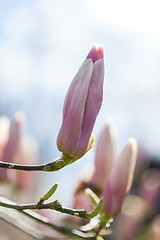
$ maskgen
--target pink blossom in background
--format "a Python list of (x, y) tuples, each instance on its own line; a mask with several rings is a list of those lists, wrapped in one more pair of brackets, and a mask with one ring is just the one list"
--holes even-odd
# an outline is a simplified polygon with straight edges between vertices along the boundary
[(85, 169), (85, 170), (82, 175), (82, 179), (79, 183), (76, 189), (75, 194), (73, 198), (73, 208), (85, 208), (89, 213), (93, 207), (89, 198), (85, 193), (84, 190), (86, 188), (91, 188), (95, 193), (99, 195), (101, 194), (103, 190), (105, 185), (106, 179), (112, 167), (116, 154), (116, 136), (115, 127), (111, 121), (112, 120), (108, 120), (105, 124), (97, 141), (96, 150), (95, 155), (94, 168), (90, 167), (89, 169)]
[[(10, 122), (8, 118), (4, 116), (1, 116), (0, 119), (0, 160), (3, 161), (4, 148), (8, 140), (9, 136)], [(6, 180), (7, 169), (4, 169), (0, 168), (0, 180)]]
[(95, 155), (94, 172), (90, 180), (89, 181), (90, 184), (92, 184), (96, 187), (102, 192), (106, 181), (106, 177), (107, 177), (112, 167), (114, 161), (116, 157), (116, 139), (115, 128), (113, 124), (109, 121), (108, 121), (103, 128), (97, 142), (96, 151)]
[(157, 169), (152, 169), (145, 171), (142, 177), (138, 190), (138, 195), (149, 203), (153, 208), (155, 208), (159, 205), (160, 197), (160, 171)]
[[(1, 152), (1, 161), (8, 162), (12, 163), (17, 150), (21, 140), (22, 130), (22, 124), (24, 116), (23, 113), (20, 112), (16, 113), (11, 125), (9, 119), (6, 120), (6, 118), (5, 118), (5, 122), (7, 121), (7, 129), (5, 128), (4, 121), (2, 127), (3, 129), (3, 134), (2, 135), (3, 137), (5, 133), (5, 140), (3, 143), (3, 148)], [(8, 174), (9, 169), (0, 169), (0, 173), (1, 173), (0, 179), (5, 180), (3, 181), (8, 181), (13, 173), (14, 172), (10, 172), (10, 174)]]
[(115, 162), (108, 177), (106, 181), (106, 183), (102, 196), (104, 199), (104, 205), (103, 210), (106, 215), (110, 217), (114, 217), (118, 215), (120, 212), (122, 208), (125, 198), (131, 187), (134, 172), (136, 160), (137, 152), (137, 144), (135, 139), (129, 139), (128, 143), (126, 145), (121, 153), (119, 157)]
[(22, 132), (22, 124), (24, 120), (24, 114), (22, 112), (18, 112), (17, 114), (16, 112), (13, 122), (11, 124), (10, 129), (8, 141), (5, 146), (4, 149), (3, 157), (3, 161), (8, 162), (13, 162), (13, 159), (16, 152), (18, 148), (18, 146), (21, 140)]
[[(13, 162), (16, 163), (26, 165), (33, 165), (38, 164), (38, 153), (36, 140), (33, 137), (23, 136), (20, 144), (14, 157)], [(10, 176), (10, 180), (14, 183), (14, 185), (17, 189), (21, 189), (23, 190), (28, 189), (34, 185), (34, 174), (33, 172), (23, 171), (17, 171), (12, 170), (12, 174), (11, 174), (8, 169), (8, 175)]]
[[(7, 162), (15, 163), (25, 165), (30, 165), (38, 163), (38, 155), (37, 144), (35, 139), (26, 135), (23, 130), (24, 122), (24, 114), (21, 112), (17, 112), (11, 124), (10, 123), (9, 119), (5, 117), (0, 117), (0, 160)], [(18, 189), (26, 189), (32, 186), (33, 184), (33, 174), (34, 173), (25, 171), (13, 170), (3, 168), (1, 169), (0, 170), (0, 180), (12, 182), (12, 186), (16, 187)]]

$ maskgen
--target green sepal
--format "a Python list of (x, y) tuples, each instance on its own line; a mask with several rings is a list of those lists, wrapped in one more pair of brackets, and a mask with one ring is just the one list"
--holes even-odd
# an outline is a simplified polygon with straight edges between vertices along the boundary
[(64, 164), (65, 166), (70, 164), (75, 161), (73, 158), (63, 153), (62, 153), (61, 157), (59, 159), (60, 161), (64, 161)]
[(74, 158), (63, 153), (62, 154), (60, 158), (59, 159), (59, 160), (63, 160), (64, 162), (63, 166), (62, 167), (66, 166), (73, 163), (74, 162), (78, 160), (83, 157), (94, 145), (94, 137), (92, 133), (91, 135), (87, 149), (83, 155), (83, 156), (82, 156), (79, 158)]
[(42, 198), (44, 201), (48, 200), (55, 192), (57, 190), (58, 184), (54, 184), (51, 188)]
[(108, 227), (106, 228), (110, 227), (110, 224), (113, 220), (111, 217), (107, 216), (102, 212), (100, 214), (100, 229), (104, 228)]
[(87, 151), (86, 149), (85, 155), (94, 145), (94, 137), (92, 133), (91, 135), (88, 146)]
[(104, 199), (102, 197), (102, 200), (101, 198), (99, 202), (94, 209), (89, 213), (88, 212), (88, 217), (91, 218), (92, 218), (98, 215), (101, 211), (103, 207), (104, 203)]
[(94, 207), (98, 204), (100, 200), (98, 196), (89, 188), (87, 188), (86, 187), (85, 192), (90, 198), (92, 202)]
[(103, 240), (104, 238), (103, 237), (98, 235), (96, 238), (96, 240)]

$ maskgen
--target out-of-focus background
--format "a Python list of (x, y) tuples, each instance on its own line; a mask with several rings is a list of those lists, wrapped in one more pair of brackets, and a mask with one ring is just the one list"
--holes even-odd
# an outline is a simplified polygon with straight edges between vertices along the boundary
[[(118, 129), (118, 139), (119, 149), (123, 147), (129, 137), (136, 137), (138, 140), (151, 155), (160, 156), (160, 150), (160, 74), (160, 16), (159, 12), (160, 4), (159, 0), (136, 0), (132, 1), (122, 0), (86, 0), (77, 1), (71, 0), (66, 1), (53, 0), (13, 0), (0, 1), (0, 115), (6, 115), (12, 120), (16, 111), (20, 110), (25, 113), (28, 133), (35, 137), (38, 143), (40, 160), (42, 164), (61, 156), (56, 147), (56, 138), (61, 124), (63, 103), (68, 86), (88, 52), (95, 43), (103, 44), (105, 52), (105, 61), (106, 69), (104, 91), (104, 101), (93, 132), (96, 140), (106, 119), (111, 116)], [(65, 206), (71, 206), (71, 195), (83, 169), (88, 168), (94, 159), (94, 148), (84, 158), (60, 171), (55, 173), (35, 173), (38, 180), (38, 191), (43, 193), (51, 187), (55, 182), (59, 182), (60, 186), (56, 194), (56, 198), (60, 199)]]

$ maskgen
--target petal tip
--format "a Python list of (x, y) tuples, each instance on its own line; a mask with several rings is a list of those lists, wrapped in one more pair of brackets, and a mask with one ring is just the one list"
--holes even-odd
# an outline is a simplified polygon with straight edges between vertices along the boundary
[(127, 143), (129, 147), (135, 150), (137, 147), (137, 142), (135, 138), (129, 138), (128, 141), (128, 143)]
[(93, 46), (86, 58), (87, 59), (91, 59), (93, 63), (102, 58), (104, 58), (104, 55), (103, 46), (99, 44), (97, 44)]

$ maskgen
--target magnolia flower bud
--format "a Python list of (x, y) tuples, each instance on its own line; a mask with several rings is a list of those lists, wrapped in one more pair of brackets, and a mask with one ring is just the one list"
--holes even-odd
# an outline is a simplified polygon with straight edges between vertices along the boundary
[(57, 146), (60, 151), (64, 154), (70, 157), (75, 160), (80, 158), (89, 150), (88, 148), (92, 147), (89, 143), (93, 127), (101, 106), (103, 95), (104, 66), (103, 52), (103, 48), (100, 46), (94, 46), (81, 66), (79, 70), (75, 76), (69, 88), (65, 99), (63, 111), (63, 118), (62, 125), (57, 138)]
[[(0, 161), (4, 161), (3, 157), (4, 151), (5, 146), (8, 140), (9, 134), (10, 122), (8, 118), (4, 116), (1, 116), (0, 119)], [(0, 168), (0, 181), (2, 180), (6, 180), (7, 173), (7, 169)]]
[(8, 140), (9, 134), (10, 123), (8, 118), (4, 116), (1, 116), (0, 119), (0, 158), (1, 162), (3, 160), (2, 158), (3, 150), (5, 145)]
[(137, 152), (137, 147), (136, 140), (134, 139), (129, 139), (128, 143), (127, 144), (121, 153), (118, 160), (115, 162), (107, 179), (105, 187), (102, 195), (104, 199), (104, 206), (103, 210), (105, 214), (109, 217), (113, 217), (117, 216), (120, 212), (125, 198), (131, 187), (136, 160)]
[(22, 125), (24, 117), (23, 113), (19, 112), (18, 111), (15, 115), (13, 122), (11, 124), (10, 130), (9, 137), (4, 149), (3, 157), (3, 161), (8, 162), (13, 162), (13, 159), (16, 152), (21, 139), (22, 133)]
[(97, 187), (102, 191), (104, 187), (106, 179), (110, 171), (112, 166), (115, 159), (116, 149), (116, 140), (114, 128), (112, 124), (108, 121), (107, 121), (102, 131), (98, 140), (96, 149), (95, 160), (94, 172), (90, 181), (88, 182), (91, 184), (92, 184)]
[[(37, 143), (35, 139), (31, 137), (25, 136), (23, 136), (20, 143), (13, 160), (14, 164), (15, 163), (26, 165), (33, 165), (37, 163), (38, 161), (38, 156)], [(12, 181), (17, 189), (23, 190), (28, 189), (28, 190), (34, 186), (34, 175), (32, 171), (31, 172), (27, 171), (17, 171), (12, 170), (12, 172), (9, 172), (9, 177), (11, 182)]]

